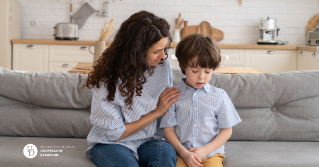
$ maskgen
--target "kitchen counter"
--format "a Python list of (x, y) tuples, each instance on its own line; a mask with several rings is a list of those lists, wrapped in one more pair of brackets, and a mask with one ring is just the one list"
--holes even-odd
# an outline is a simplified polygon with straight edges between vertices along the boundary
[[(316, 46), (298, 45), (267, 45), (247, 44), (218, 44), (219, 48), (224, 49), (271, 49), (290, 50), (301, 50), (315, 52), (316, 50)], [(94, 44), (95, 41), (91, 40), (84, 40), (70, 41), (64, 40), (44, 39), (16, 39), (11, 41), (13, 42), (11, 43), (30, 44), (48, 44), (67, 45), (90, 45)], [(177, 44), (178, 43), (172, 43), (170, 47), (175, 48)], [(111, 43), (111, 40), (105, 43), (108, 47)]]
[[(218, 67), (214, 72), (214, 73), (227, 74), (236, 74), (249, 73), (251, 74), (256, 73), (254, 74), (260, 73), (264, 73), (262, 72), (252, 68), (241, 68), (223, 67)], [(86, 74), (90, 73), (93, 69), (92, 65), (94, 64), (91, 62), (79, 62), (75, 67), (68, 71), (68, 72), (73, 73), (79, 73)]]

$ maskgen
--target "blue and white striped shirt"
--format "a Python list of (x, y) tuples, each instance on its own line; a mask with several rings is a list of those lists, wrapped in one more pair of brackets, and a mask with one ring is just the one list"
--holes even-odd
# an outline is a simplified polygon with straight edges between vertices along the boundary
[(147, 141), (156, 139), (160, 140), (164, 137), (163, 132), (159, 127), (161, 117), (154, 121), (144, 128), (137, 132), (117, 142), (112, 142), (119, 138), (124, 132), (126, 128), (125, 124), (137, 121), (144, 115), (157, 108), (158, 100), (163, 91), (172, 86), (172, 74), (168, 60), (165, 60), (163, 65), (157, 65), (152, 75), (150, 77), (147, 71), (145, 73), (146, 81), (143, 85), (143, 88), (141, 96), (134, 96), (133, 101), (132, 110), (127, 110), (125, 113), (125, 97), (121, 97), (118, 87), (120, 83), (118, 83), (114, 101), (110, 102), (106, 99), (108, 92), (106, 88), (103, 85), (98, 88), (92, 88), (92, 94), (93, 92), (91, 111), (90, 122), (94, 125), (87, 138), (89, 147), (86, 151), (86, 155), (92, 159), (91, 150), (93, 146), (99, 143), (104, 144), (120, 144), (125, 146), (132, 150), (136, 158), (138, 159), (137, 150), (139, 146)]
[[(186, 85), (184, 77), (176, 88), (180, 90), (180, 95), (178, 100), (172, 104), (166, 114), (162, 118), (160, 126), (162, 128), (175, 126), (175, 132), (181, 143), (187, 150), (194, 147), (201, 147), (206, 145), (212, 141), (216, 137), (219, 132), (220, 128), (228, 128), (238, 124), (241, 120), (227, 93), (222, 89), (214, 87), (208, 83), (201, 88), (197, 90)], [(224, 145), (219, 148), (208, 155), (207, 158), (218, 153), (224, 154)]]

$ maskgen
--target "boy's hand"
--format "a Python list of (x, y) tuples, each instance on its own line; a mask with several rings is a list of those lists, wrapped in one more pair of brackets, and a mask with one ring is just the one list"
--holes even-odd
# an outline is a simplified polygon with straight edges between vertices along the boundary
[(187, 152), (186, 154), (182, 155), (181, 156), (185, 163), (190, 167), (203, 167), (203, 165), (199, 163), (201, 162), (200, 157), (196, 154), (192, 152)]
[(203, 147), (195, 147), (190, 149), (189, 150), (189, 151), (194, 153), (199, 156), (200, 160), (202, 160), (209, 154), (206, 153), (206, 149)]

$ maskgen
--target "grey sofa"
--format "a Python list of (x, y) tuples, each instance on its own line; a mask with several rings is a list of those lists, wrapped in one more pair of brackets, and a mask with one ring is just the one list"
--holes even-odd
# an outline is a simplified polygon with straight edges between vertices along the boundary
[[(226, 144), (224, 167), (319, 167), (319, 71), (300, 71), (275, 74), (239, 74), (235, 75), (225, 74), (213, 74), (210, 84), (224, 89), (230, 96), (243, 122), (234, 127), (232, 137)], [(58, 73), (33, 73), (8, 70), (0, 67), (0, 166), (30, 166), (34, 167), (41, 166), (71, 166), (84, 167), (95, 166), (92, 160), (86, 157), (84, 153), (87, 147), (86, 137), (92, 126), (89, 121), (91, 100), (92, 96), (91, 92), (88, 88), (80, 89), (87, 75)], [(39, 153), (33, 158), (28, 158), (23, 154), (24, 147), (30, 143), (37, 147)], [(180, 71), (173, 69), (174, 85), (176, 85), (183, 76)]]

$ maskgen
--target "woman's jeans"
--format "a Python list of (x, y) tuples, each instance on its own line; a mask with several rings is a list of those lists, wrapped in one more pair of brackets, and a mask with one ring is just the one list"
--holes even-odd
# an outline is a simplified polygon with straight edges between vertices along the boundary
[(158, 167), (175, 167), (177, 159), (175, 150), (169, 143), (161, 141), (154, 140), (152, 141), (148, 141), (141, 145), (138, 149), (139, 160), (138, 163), (132, 151), (126, 147), (122, 145), (116, 144), (98, 144), (93, 147), (91, 151), (92, 153), (93, 162), (99, 167)]

